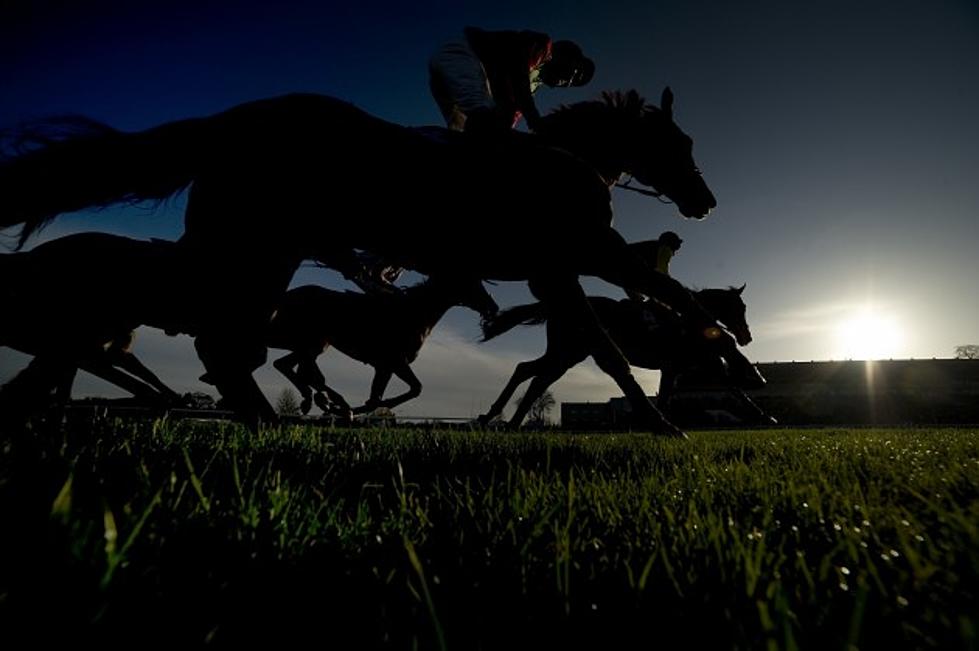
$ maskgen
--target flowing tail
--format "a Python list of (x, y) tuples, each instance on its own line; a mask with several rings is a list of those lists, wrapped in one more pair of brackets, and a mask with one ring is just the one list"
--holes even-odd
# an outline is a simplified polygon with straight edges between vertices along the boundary
[(115, 203), (165, 199), (189, 185), (196, 174), (194, 162), (204, 158), (194, 151), (205, 143), (210, 118), (180, 120), (139, 132), (125, 133), (86, 118), (72, 117), (37, 122), (0, 134), (0, 229), (22, 224), (17, 247), (21, 248), (28, 238), (60, 214), (87, 208), (104, 207)]
[(531, 304), (521, 305), (506, 309), (495, 316), (483, 320), (482, 325), (483, 336), (481, 341), (486, 342), (512, 329), (518, 325), (539, 325), (545, 322), (547, 318), (546, 308), (542, 303), (538, 302)]

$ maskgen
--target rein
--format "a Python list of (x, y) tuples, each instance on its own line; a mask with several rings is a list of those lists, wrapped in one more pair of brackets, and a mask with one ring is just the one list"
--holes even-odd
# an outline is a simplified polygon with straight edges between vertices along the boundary
[(654, 197), (662, 203), (673, 203), (670, 199), (663, 199), (664, 193), (646, 189), (634, 187), (630, 185), (634, 178), (630, 176), (628, 180), (624, 183), (615, 182), (613, 186), (628, 190), (647, 196)]

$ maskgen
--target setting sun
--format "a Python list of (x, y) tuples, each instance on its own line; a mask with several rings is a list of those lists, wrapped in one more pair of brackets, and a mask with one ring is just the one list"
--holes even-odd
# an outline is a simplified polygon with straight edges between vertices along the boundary
[(840, 323), (836, 332), (837, 342), (841, 357), (845, 359), (884, 359), (899, 356), (904, 337), (901, 327), (893, 317), (868, 310), (856, 315)]

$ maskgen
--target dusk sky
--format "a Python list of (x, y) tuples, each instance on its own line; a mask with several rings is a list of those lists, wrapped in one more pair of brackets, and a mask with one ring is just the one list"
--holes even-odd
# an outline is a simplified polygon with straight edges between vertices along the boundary
[[(671, 206), (617, 189), (613, 194), (616, 226), (628, 241), (652, 238), (670, 228), (685, 240), (672, 268), (675, 277), (692, 288), (748, 284), (744, 295), (755, 340), (744, 351), (754, 361), (929, 357), (950, 357), (957, 345), (979, 342), (979, 4), (972, 0), (886, 0), (830, 2), (583, 1), (579, 2), (295, 2), (61, 2), (10, 0), (0, 5), (0, 128), (50, 115), (83, 114), (124, 130), (143, 129), (165, 121), (211, 114), (245, 101), (301, 90), (341, 97), (380, 117), (405, 125), (441, 124), (441, 117), (427, 87), (427, 59), (436, 47), (470, 24), (490, 29), (533, 29), (577, 41), (598, 67), (591, 85), (573, 90), (541, 88), (536, 97), (541, 110), (597, 96), (601, 90), (634, 88), (656, 104), (666, 84), (675, 91), (675, 120), (695, 140), (694, 155), (719, 204), (706, 221), (684, 221)], [(403, 415), (472, 417), (488, 407), (518, 361), (538, 356), (544, 349), (543, 329), (520, 329), (484, 346), (477, 344), (477, 316), (455, 307), (440, 324), (413, 368), (425, 386), (422, 396), (396, 410)], [(182, 197), (159, 209), (124, 208), (62, 217), (32, 244), (76, 231), (99, 230), (139, 237), (179, 238), (184, 201)], [(205, 389), (196, 379), (202, 370), (189, 339), (143, 328), (135, 352), (178, 392)], [(590, 361), (552, 387), (556, 401), (603, 401), (619, 393)], [(333, 351), (319, 358), (328, 381), (357, 405), (367, 397), (371, 370)], [(490, 289), (502, 307), (531, 300), (523, 283), (502, 283)], [(350, 287), (333, 272), (304, 268), (293, 282)], [(0, 351), (0, 382), (10, 378), (28, 359), (6, 349)], [(272, 401), (286, 382), (268, 365), (255, 375)], [(76, 395), (120, 395), (87, 376), (76, 383)], [(620, 297), (623, 292), (595, 280), (585, 280), (587, 291)], [(636, 372), (650, 393), (655, 393), (657, 374)]]

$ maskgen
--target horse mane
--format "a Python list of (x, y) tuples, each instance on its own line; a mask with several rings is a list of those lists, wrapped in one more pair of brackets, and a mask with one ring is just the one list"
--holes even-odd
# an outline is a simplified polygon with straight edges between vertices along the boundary
[(553, 146), (575, 152), (589, 161), (607, 183), (614, 181), (623, 172), (622, 161), (619, 156), (610, 154), (608, 142), (619, 142), (626, 146), (633, 141), (644, 117), (661, 114), (660, 109), (648, 104), (636, 90), (622, 91), (604, 91), (600, 98), (561, 106), (541, 118), (534, 132)]
[(690, 291), (696, 294), (698, 292), (738, 292), (741, 288), (733, 285), (729, 285), (726, 287), (689, 287)]
[(603, 91), (599, 99), (582, 101), (572, 104), (562, 104), (547, 114), (546, 118), (555, 123), (562, 123), (568, 119), (581, 120), (584, 115), (597, 116), (607, 115), (609, 109), (627, 116), (638, 118), (650, 113), (660, 113), (660, 108), (648, 103), (634, 88), (626, 91)]
[(693, 286), (688, 287), (689, 290), (694, 293), (705, 291), (718, 292), (726, 292), (737, 291), (741, 288), (731, 285), (726, 287), (710, 288), (704, 288)]

